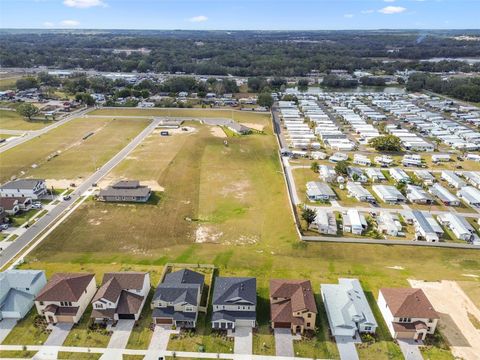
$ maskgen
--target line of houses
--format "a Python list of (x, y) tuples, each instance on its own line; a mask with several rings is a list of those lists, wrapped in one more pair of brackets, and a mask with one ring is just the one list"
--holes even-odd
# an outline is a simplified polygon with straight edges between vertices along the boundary
[[(100, 286), (96, 288), (95, 273), (55, 273), (48, 281), (43, 270), (8, 270), (0, 273), (0, 319), (22, 319), (34, 305), (38, 314), (50, 324), (67, 323), (78, 323), (88, 306), (92, 304), (91, 321), (112, 324), (123, 319), (138, 320), (145, 304), (150, 290), (150, 275), (145, 272), (119, 272), (105, 273)], [(166, 274), (156, 289), (149, 305), (152, 309), (152, 321), (155, 325), (174, 326), (180, 329), (194, 329), (197, 325), (199, 312), (206, 312), (206, 304), (202, 304), (203, 293), (207, 290), (204, 274), (188, 269), (181, 269)], [(338, 284), (322, 284), (320, 290), (332, 336), (348, 336), (355, 337), (362, 333), (375, 333), (378, 325), (369, 303), (358, 279), (340, 278)], [(421, 289), (398, 288), (394, 289), (379, 289), (378, 304), (393, 338), (423, 340), (427, 334), (433, 334), (439, 318)], [(293, 333), (303, 333), (316, 330), (316, 322), (319, 314), (314, 292), (310, 280), (271, 279), (269, 284), (270, 324), (273, 329), (287, 328)], [(239, 327), (255, 328), (257, 324), (257, 280), (252, 277), (215, 277), (213, 286), (211, 327), (216, 330), (234, 331)]]

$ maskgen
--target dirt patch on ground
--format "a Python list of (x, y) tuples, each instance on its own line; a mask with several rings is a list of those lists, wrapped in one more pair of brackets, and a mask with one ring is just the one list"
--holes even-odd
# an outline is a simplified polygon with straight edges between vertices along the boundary
[(223, 130), (219, 127), (218, 126), (214, 126), (209, 129), (214, 137), (222, 138), (226, 138), (227, 136)]
[(224, 244), (225, 245), (253, 245), (259, 242), (257, 241), (259, 240), (257, 236), (249, 236), (243, 235), (238, 238), (238, 239), (226, 241)]
[(220, 194), (224, 197), (231, 195), (236, 199), (241, 200), (245, 198), (245, 196), (250, 188), (250, 184), (248, 180), (244, 180), (232, 183), (231, 183), (225, 186), (220, 190)]
[(46, 184), (47, 188), (62, 189), (66, 189), (70, 187), (70, 184), (74, 184), (79, 185), (81, 179), (46, 179)]
[(252, 123), (242, 123), (242, 125), (243, 125), (250, 128), (255, 130), (262, 131), (264, 130), (264, 125)]
[(195, 234), (195, 242), (198, 243), (216, 243), (220, 239), (223, 234), (223, 232), (216, 232), (213, 228), (206, 226), (199, 226), (196, 231)]
[(477, 360), (480, 353), (480, 332), (471, 321), (469, 317), (473, 316), (480, 321), (480, 311), (455, 281), (427, 282), (415, 280), (409, 280), (410, 285), (415, 288), (421, 288), (425, 293), (435, 309), (440, 315), (439, 327), (451, 346), (452, 353), (457, 358), (461, 358), (465, 360)]

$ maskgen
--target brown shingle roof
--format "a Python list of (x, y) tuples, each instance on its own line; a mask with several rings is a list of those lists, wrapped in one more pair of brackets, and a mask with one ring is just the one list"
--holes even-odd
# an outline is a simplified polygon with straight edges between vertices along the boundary
[[(317, 313), (317, 310), (311, 284), (309, 280), (289, 280), (271, 279), (270, 284), (271, 310), (271, 320), (275, 322), (293, 322), (293, 313), (299, 311), (307, 311)], [(286, 299), (286, 300), (279, 301), (272, 300), (275, 298)]]
[(99, 288), (92, 301), (92, 303), (102, 298), (106, 299), (115, 303), (121, 293), (124, 289), (138, 290), (142, 289), (145, 277), (148, 273), (140, 272), (119, 272), (117, 273), (105, 273), (103, 279), (101, 287)]
[(67, 301), (74, 302), (78, 301), (95, 275), (94, 274), (76, 273), (57, 273), (52, 276), (50, 280), (38, 294), (36, 300), (41, 301)]
[(126, 291), (122, 291), (117, 307), (116, 312), (118, 314), (136, 314), (139, 310), (142, 304), (143, 300), (143, 296), (137, 295)]
[(438, 319), (439, 317), (429, 300), (421, 289), (409, 288), (384, 288), (380, 290), (394, 317), (419, 318), (423, 318)]
[(1, 207), (8, 211), (12, 210), (14, 206), (18, 205), (19, 204), (18, 199), (14, 198), (2, 197), (0, 197), (0, 207)]

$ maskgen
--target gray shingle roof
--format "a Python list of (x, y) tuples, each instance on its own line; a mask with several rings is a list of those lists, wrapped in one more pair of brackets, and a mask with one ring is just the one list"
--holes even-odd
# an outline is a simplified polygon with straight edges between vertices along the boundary
[(45, 181), (42, 179), (16, 179), (18, 180), (13, 180), (6, 183), (0, 187), (2, 189), (34, 189), (38, 183), (43, 182)]
[(251, 304), (256, 305), (257, 298), (256, 293), (256, 278), (232, 277), (216, 277), (213, 295), (213, 305)]

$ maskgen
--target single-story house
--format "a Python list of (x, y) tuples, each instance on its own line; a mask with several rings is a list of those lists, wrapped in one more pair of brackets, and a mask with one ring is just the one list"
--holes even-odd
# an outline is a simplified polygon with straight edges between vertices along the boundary
[(401, 235), (403, 227), (399, 219), (397, 214), (391, 213), (383, 210), (377, 218), (378, 230), (382, 233), (387, 235), (396, 237)]
[(458, 206), (460, 205), (460, 201), (456, 196), (451, 193), (444, 187), (438, 183), (435, 183), (429, 190), (430, 193), (438, 198), (444, 205), (449, 206)]
[(438, 215), (437, 219), (439, 223), (443, 225), (448, 227), (454, 234), (457, 239), (462, 240), (469, 242), (473, 241), (476, 235), (475, 229), (473, 227), (464, 217), (456, 214), (450, 213), (445, 213)]
[(152, 316), (154, 324), (174, 325), (178, 328), (194, 328), (196, 327), (201, 299), (205, 281), (205, 276), (197, 272), (187, 269), (183, 269), (166, 274), (163, 280), (158, 286), (154, 294), (151, 305), (153, 311)]
[(425, 340), (426, 334), (434, 334), (439, 318), (439, 316), (422, 290), (413, 288), (382, 288), (379, 292), (377, 303), (389, 330), (393, 338), (398, 339)]
[(215, 280), (212, 301), (213, 310), (212, 319), (212, 328), (219, 330), (233, 330), (237, 327), (256, 327), (256, 306), (257, 302), (256, 285), (256, 279), (248, 277), (217, 277)]
[(333, 182), (336, 178), (337, 175), (333, 167), (329, 165), (320, 165), (319, 168), (319, 178), (325, 182)]
[(310, 181), (306, 185), (306, 192), (307, 196), (310, 201), (327, 201), (331, 199), (336, 199), (337, 196), (327, 183)]
[(372, 189), (379, 198), (383, 201), (390, 204), (395, 204), (407, 202), (405, 197), (396, 187), (388, 185), (374, 185), (373, 184)]
[(116, 273), (105, 273), (101, 285), (92, 300), (92, 306), (93, 308), (91, 316), (95, 321), (111, 322), (115, 322), (121, 319), (125, 319), (138, 320), (139, 318), (150, 289), (150, 277), (148, 273), (142, 272), (120, 272)]
[(438, 242), (440, 237), (444, 234), (443, 230), (437, 222), (430, 213), (414, 210), (416, 211), (412, 211), (413, 219), (413, 223), (415, 227), (416, 237), (417, 240), (424, 240), (430, 242)]
[(417, 204), (431, 204), (435, 201), (433, 199), (422, 187), (414, 185), (408, 184), (406, 188), (407, 195), (407, 199), (411, 202)]
[(349, 209), (342, 214), (343, 222), (343, 231), (346, 232), (351, 232), (349, 233), (360, 235), (367, 229), (368, 225), (364, 216), (364, 215), (355, 209)]
[(38, 314), (45, 317), (47, 323), (78, 323), (85, 310), (89, 304), (94, 295), (96, 290), (95, 275), (86, 273), (55, 273), (38, 294), (35, 300), (36, 309)]
[(360, 184), (353, 182), (348, 181), (350, 182), (347, 182), (346, 187), (349, 196), (353, 197), (359, 201), (364, 202), (376, 202), (376, 200), (374, 196), (366, 189)]
[(441, 174), (441, 179), (446, 181), (450, 186), (457, 189), (461, 189), (461, 188), (466, 186), (467, 185), (465, 181), (463, 180), (453, 171), (444, 170)]
[(468, 182), (472, 185), (478, 188), (479, 186), (480, 188), (480, 175), (478, 172), (466, 171), (468, 172), (464, 172), (463, 175)]
[(324, 234), (333, 235), (337, 235), (337, 225), (335, 215), (333, 212), (326, 209), (316, 208), (316, 216), (315, 220), (310, 227), (318, 231), (319, 233)]
[(475, 207), (480, 207), (480, 190), (474, 187), (470, 186), (465, 186), (458, 191), (457, 194), (458, 197), (463, 200), (468, 204)]
[(7, 270), (0, 273), (0, 320), (5, 318), (22, 319), (33, 306), (35, 298), (40, 291), (46, 284), (46, 279), (45, 272), (40, 270)]
[(390, 168), (389, 171), (390, 176), (398, 183), (410, 183), (411, 181), (411, 179), (403, 169), (397, 168)]
[(340, 278), (338, 284), (322, 284), (320, 290), (324, 304), (331, 332), (333, 336), (345, 336), (354, 337), (359, 333), (375, 333), (378, 326), (374, 316), (358, 279), (354, 279)]
[(149, 187), (140, 185), (139, 181), (133, 180), (125, 181), (120, 181), (100, 191), (99, 195), (99, 199), (104, 201), (111, 202), (147, 202), (151, 194), (151, 190)]
[(366, 176), (373, 182), (379, 182), (387, 180), (385, 176), (380, 169), (376, 168), (369, 168), (365, 170), (365, 171)]
[(419, 179), (426, 185), (430, 186), (434, 184), (436, 180), (434, 176), (427, 170), (422, 170), (416, 170), (414, 171), (414, 175)]

